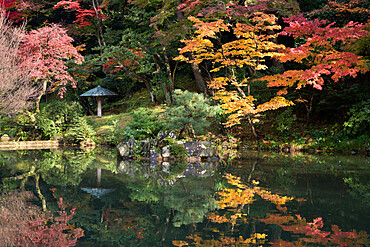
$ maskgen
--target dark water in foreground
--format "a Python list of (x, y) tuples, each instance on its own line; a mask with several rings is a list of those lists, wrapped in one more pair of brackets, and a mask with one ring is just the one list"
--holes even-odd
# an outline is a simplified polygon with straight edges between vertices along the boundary
[[(98, 148), (90, 152), (76, 150), (0, 151), (0, 177), (3, 181), (2, 189), (10, 194), (21, 186), (21, 180), (4, 180), (4, 178), (18, 176), (34, 170), (40, 177), (40, 189), (46, 200), (47, 207), (54, 212), (58, 211), (57, 203), (61, 197), (68, 213), (71, 208), (76, 208), (75, 214), (62, 233), (66, 237), (73, 229), (82, 228), (85, 235), (77, 240), (77, 246), (254, 246), (365, 246), (370, 244), (367, 235), (370, 231), (369, 219), (370, 199), (370, 161), (369, 157), (333, 155), (282, 154), (272, 153), (242, 152), (233, 160), (211, 163), (190, 164), (176, 163), (153, 164), (143, 161), (122, 162), (117, 160), (115, 149), (106, 149)], [(25, 189), (36, 193), (35, 179), (31, 178), (25, 182)], [(0, 228), (4, 226), (0, 219)], [(41, 205), (39, 199), (35, 202)]]

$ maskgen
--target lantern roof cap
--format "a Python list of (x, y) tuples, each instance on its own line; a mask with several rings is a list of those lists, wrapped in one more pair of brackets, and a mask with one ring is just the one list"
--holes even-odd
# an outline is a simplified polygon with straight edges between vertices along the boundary
[(117, 96), (118, 94), (102, 87), (100, 85), (80, 95), (81, 97), (85, 97), (100, 96), (100, 97), (105, 96)]

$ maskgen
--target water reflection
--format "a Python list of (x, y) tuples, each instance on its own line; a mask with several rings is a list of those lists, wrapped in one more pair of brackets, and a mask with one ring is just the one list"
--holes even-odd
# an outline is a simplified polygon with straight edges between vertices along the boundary
[[(368, 158), (337, 156), (332, 157), (296, 154), (292, 156), (270, 153), (249, 153), (238, 159), (220, 163), (205, 162), (201, 163), (162, 163), (139, 160), (117, 161), (116, 151), (111, 149), (95, 149), (89, 152), (71, 149), (66, 150), (22, 151), (0, 152), (0, 178), (18, 177), (33, 172), (40, 177), (39, 188), (46, 200), (48, 209), (54, 212), (58, 211), (57, 201), (62, 198), (67, 211), (76, 207), (76, 214), (69, 221), (75, 228), (84, 230), (84, 237), (80, 237), (76, 245), (85, 246), (185, 246), (250, 246), (269, 245), (282, 246), (331, 245), (366, 246), (366, 234), (360, 230), (369, 231), (368, 219), (369, 183)], [(21, 186), (38, 196), (34, 178), (26, 180), (3, 180), (2, 190), (6, 190), (10, 193)]]
[[(257, 186), (258, 182), (254, 181), (249, 185), (242, 183), (240, 178), (227, 173), (225, 176), (230, 187), (222, 189), (216, 193), (218, 199), (217, 203), (220, 209), (225, 209), (210, 213), (207, 218), (210, 223), (206, 229), (201, 233), (196, 233), (186, 237), (187, 241), (181, 240), (173, 241), (173, 245), (180, 246), (259, 246), (267, 243), (273, 246), (329, 246), (366, 246), (368, 243), (368, 234), (364, 231), (360, 231), (359, 233), (355, 230), (347, 231), (343, 231), (336, 225), (331, 225), (331, 230), (323, 231), (324, 225), (322, 217), (315, 218), (310, 222), (285, 205), (294, 200), (301, 203), (305, 199), (282, 196), (272, 193)], [(251, 206), (257, 199), (256, 195), (260, 196), (262, 200), (270, 202), (276, 206), (276, 209), (262, 217), (252, 217)], [(269, 234), (265, 234), (261, 227), (270, 229)], [(283, 232), (290, 232), (293, 234), (283, 237), (282, 235)], [(268, 243), (267, 240), (267, 235), (271, 236)], [(205, 231), (209, 231), (208, 235)]]
[(101, 188), (101, 172), (102, 168), (100, 167), (98, 167), (97, 170), (97, 187), (95, 188), (81, 188), (81, 189), (89, 194), (94, 196), (98, 198), (102, 197), (102, 196), (106, 195), (111, 192), (115, 190), (111, 189), (109, 189)]

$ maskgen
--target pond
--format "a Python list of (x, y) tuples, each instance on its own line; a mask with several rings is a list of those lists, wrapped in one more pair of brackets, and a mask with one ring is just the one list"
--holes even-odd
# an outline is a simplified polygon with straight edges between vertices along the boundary
[[(17, 233), (17, 239), (31, 231), (35, 231), (33, 240), (46, 246), (56, 246), (56, 237), (61, 246), (262, 246), (368, 246), (370, 195), (370, 173), (368, 157), (339, 155), (287, 154), (267, 152), (239, 151), (236, 157), (215, 163), (209, 162), (188, 164), (179, 162), (159, 164), (141, 160), (127, 161), (118, 160), (115, 148), (98, 148), (89, 152), (75, 149), (35, 150), (31, 151), (0, 151), (0, 174), (3, 193), (0, 198), (0, 246), (11, 245), (11, 240), (1, 242), (4, 234)], [(39, 191), (45, 199), (47, 209), (56, 216), (41, 221), (34, 213), (28, 213), (27, 217), (12, 217), (13, 222), (5, 217), (18, 210), (33, 212), (28, 204), (21, 203), (21, 185), (27, 191), (33, 191), (32, 203), (42, 207)], [(17, 221), (28, 221), (27, 231), (22, 231), (26, 223)], [(9, 227), (10, 223), (16, 228)]]

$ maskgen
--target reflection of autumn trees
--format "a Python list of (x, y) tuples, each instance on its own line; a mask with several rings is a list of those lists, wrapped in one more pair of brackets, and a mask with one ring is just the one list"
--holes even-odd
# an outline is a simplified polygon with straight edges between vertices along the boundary
[[(267, 235), (256, 231), (258, 222), (264, 226), (268, 225), (280, 230), (278, 236), (271, 236), (269, 240), (271, 241), (273, 246), (333, 246), (366, 246), (368, 236), (366, 232), (360, 232), (358, 233), (354, 230), (347, 232), (341, 231), (337, 225), (332, 225), (330, 230), (323, 230), (324, 225), (322, 217), (315, 218), (311, 223), (301, 216), (292, 214), (284, 204), (293, 200), (293, 198), (272, 193), (258, 186), (258, 182), (253, 180), (249, 186), (241, 182), (240, 178), (227, 173), (224, 177), (231, 186), (222, 189), (216, 193), (217, 202), (221, 210), (215, 211), (209, 214), (207, 218), (209, 221), (207, 230), (211, 233), (205, 235), (195, 234), (186, 238), (186, 241), (173, 241), (174, 246), (258, 246), (267, 242)], [(276, 206), (276, 213), (268, 213), (262, 218), (250, 217), (250, 205), (259, 197), (270, 202)], [(281, 231), (290, 232), (292, 240), (285, 240), (281, 239)], [(296, 201), (300, 203), (302, 199), (297, 198)]]
[(29, 203), (29, 200), (35, 199), (33, 193), (28, 191), (11, 191), (13, 192), (3, 193), (0, 196), (0, 245), (3, 246), (57, 246), (75, 246), (78, 238), (83, 236), (83, 230), (69, 223), (75, 213), (73, 209), (68, 214), (61, 198), (59, 201), (58, 205), (60, 209), (58, 212), (59, 216), (55, 217), (42, 212), (42, 210), (38, 207)]
[[(187, 238), (190, 244), (196, 246), (253, 246), (263, 244), (266, 242), (266, 234), (257, 233), (255, 230), (255, 222), (252, 221), (249, 216), (250, 206), (256, 199), (257, 195), (263, 199), (271, 202), (277, 205), (282, 205), (293, 199), (292, 197), (280, 196), (258, 187), (258, 182), (253, 180), (249, 186), (241, 182), (240, 178), (227, 173), (224, 177), (226, 178), (230, 188), (223, 188), (218, 192), (216, 192), (217, 204), (221, 210), (210, 213), (207, 218), (210, 222), (215, 223), (222, 224), (222, 228), (217, 226), (208, 228), (214, 237), (211, 239), (205, 239), (201, 236), (196, 234)], [(250, 223), (253, 230), (248, 234), (236, 228), (241, 224)], [(173, 241), (173, 245), (180, 246), (188, 245), (188, 243), (183, 241)]]
[(195, 223), (199, 223), (203, 221), (205, 216), (211, 211), (217, 208), (217, 204), (213, 196), (213, 189), (214, 185), (212, 179), (208, 179), (195, 177), (184, 178), (178, 179), (174, 185), (170, 187), (166, 187), (164, 190), (164, 198), (163, 203), (166, 207), (174, 210), (174, 216), (172, 220), (174, 226), (179, 227), (182, 225), (186, 225)]
[(234, 208), (238, 209), (238, 213), (232, 216), (232, 218), (236, 218), (241, 217), (241, 214), (239, 213), (244, 206), (252, 203), (255, 199), (255, 195), (259, 195), (263, 199), (271, 202), (277, 205), (282, 205), (289, 201), (293, 200), (293, 197), (280, 196), (276, 194), (273, 194), (269, 191), (263, 189), (257, 186), (258, 182), (254, 180), (252, 182), (252, 186), (249, 187), (242, 183), (239, 178), (230, 174), (226, 174), (225, 176), (227, 179), (228, 183), (236, 187), (237, 188), (225, 188), (220, 191), (216, 193), (219, 198), (217, 202), (221, 209), (230, 208)]
[(273, 246), (310, 246), (313, 244), (319, 244), (325, 246), (366, 246), (368, 236), (366, 232), (362, 231), (358, 233), (354, 230), (348, 232), (344, 232), (336, 225), (331, 225), (331, 231), (326, 231), (322, 230), (324, 223), (321, 217), (316, 218), (311, 222), (307, 222), (307, 220), (299, 215), (292, 216), (290, 215), (275, 215), (269, 214), (266, 218), (261, 220), (263, 222), (267, 224), (276, 224), (282, 227), (283, 231), (291, 232), (294, 234), (298, 234), (299, 238), (295, 241), (285, 241), (281, 239), (275, 242), (274, 242)]

